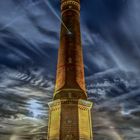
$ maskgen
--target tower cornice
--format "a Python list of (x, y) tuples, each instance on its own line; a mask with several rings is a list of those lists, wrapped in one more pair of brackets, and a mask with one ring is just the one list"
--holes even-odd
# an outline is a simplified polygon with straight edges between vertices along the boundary
[(61, 4), (61, 9), (62, 11), (63, 7), (68, 5), (70, 9), (71, 4), (72, 5), (77, 6), (79, 11), (80, 9), (80, 3), (74, 0), (71, 0), (67, 1), (63, 1)]
[(80, 2), (76, 0), (64, 0), (62, 1), (61, 2), (61, 14), (62, 16), (64, 12), (65, 13), (67, 11), (71, 10), (75, 12), (79, 15), (80, 15)]

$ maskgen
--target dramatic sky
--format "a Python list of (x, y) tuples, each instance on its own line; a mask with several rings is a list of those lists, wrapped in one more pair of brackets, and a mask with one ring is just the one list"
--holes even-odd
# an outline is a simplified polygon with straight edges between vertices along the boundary
[[(48, 102), (51, 101), (54, 89), (57, 57), (57, 53), (59, 45), (59, 36), (61, 20), (60, 19), (60, 0), (0, 0), (0, 140), (33, 140), (36, 136), (36, 140), (45, 139), (47, 134)], [(94, 108), (92, 112), (94, 124), (94, 140), (140, 140), (140, 0), (81, 0), (81, 28), (83, 52), (85, 68), (85, 75), (88, 95), (90, 100), (94, 102)]]

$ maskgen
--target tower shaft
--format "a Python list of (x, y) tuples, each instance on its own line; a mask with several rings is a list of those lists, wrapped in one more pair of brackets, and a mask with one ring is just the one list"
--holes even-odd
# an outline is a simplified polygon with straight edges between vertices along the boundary
[[(79, 0), (62, 0), (61, 3), (61, 10), (62, 20), (61, 27), (60, 40), (60, 44), (58, 56), (57, 73), (55, 90), (54, 97), (55, 99), (62, 98), (66, 98), (70, 96), (74, 98), (79, 98), (86, 99), (86, 93), (84, 75), (84, 69), (82, 51), (81, 43), (80, 24), (80, 4)], [(64, 93), (65, 90), (65, 94), (61, 94)]]
[(48, 136), (48, 140), (93, 140), (92, 134), (92, 130), (91, 113), (92, 103), (87, 100), (87, 96), (86, 92), (84, 74), (84, 70), (82, 50), (81, 44), (80, 21), (80, 0), (61, 0), (61, 14), (62, 18), (60, 38), (60, 45), (58, 55), (57, 73), (55, 90), (54, 94), (53, 101), (49, 103), (49, 113)]

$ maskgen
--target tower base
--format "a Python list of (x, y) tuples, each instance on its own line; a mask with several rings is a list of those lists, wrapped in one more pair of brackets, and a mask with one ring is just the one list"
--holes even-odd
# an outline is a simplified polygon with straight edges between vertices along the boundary
[(57, 99), (59, 100), (55, 100), (49, 103), (49, 113), (48, 140), (93, 140), (92, 133), (92, 128), (91, 113), (92, 103), (86, 100), (84, 100), (78, 99), (80, 100), (74, 99), (61, 99), (63, 100)]

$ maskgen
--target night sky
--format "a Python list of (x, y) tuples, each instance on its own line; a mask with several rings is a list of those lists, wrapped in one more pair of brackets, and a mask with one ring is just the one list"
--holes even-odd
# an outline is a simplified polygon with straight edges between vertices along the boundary
[[(57, 53), (59, 45), (59, 36), (61, 20), (60, 19), (60, 0), (0, 0), (0, 140), (36, 140), (41, 140), (47, 136), (48, 102), (52, 100), (54, 90), (56, 71), (57, 57)], [(94, 140), (140, 140), (140, 0), (81, 0), (81, 26), (82, 42), (86, 83), (87, 87), (87, 92), (90, 100), (94, 102), (94, 108), (92, 112), (94, 124)]]

